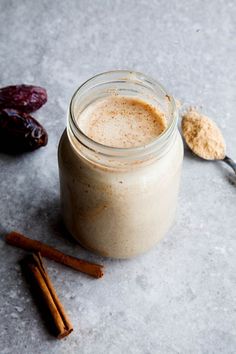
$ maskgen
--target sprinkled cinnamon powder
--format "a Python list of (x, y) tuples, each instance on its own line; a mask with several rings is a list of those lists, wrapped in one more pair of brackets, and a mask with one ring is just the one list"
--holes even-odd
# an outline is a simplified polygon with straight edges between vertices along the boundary
[(116, 96), (112, 95), (94, 102), (91, 106), (87, 107), (79, 116), (78, 121), (81, 130), (89, 137), (95, 141), (104, 145), (119, 148), (126, 148), (142, 146), (151, 142), (164, 132), (168, 125), (164, 113), (158, 111), (158, 109), (147, 102), (137, 97), (121, 96)]
[(225, 152), (226, 148), (224, 139), (221, 132), (215, 123), (209, 118), (201, 114), (194, 109), (192, 109), (183, 115), (182, 122), (182, 129), (183, 135), (188, 146), (194, 153), (202, 158), (209, 160), (219, 160), (225, 158)]

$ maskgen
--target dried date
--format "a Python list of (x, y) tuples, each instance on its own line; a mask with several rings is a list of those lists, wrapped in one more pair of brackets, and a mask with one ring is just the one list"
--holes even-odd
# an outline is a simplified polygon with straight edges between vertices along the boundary
[(39, 86), (25, 85), (14, 85), (0, 88), (0, 110), (7, 108), (11, 108), (16, 109), (23, 112), (30, 113), (35, 111), (39, 109), (43, 105), (47, 102), (47, 93), (45, 89)]
[(0, 147), (1, 151), (12, 153), (18, 153), (26, 151), (31, 151), (39, 148), (46, 145), (48, 140), (48, 136), (46, 131), (39, 122), (27, 113), (22, 112), (12, 109), (4, 109), (0, 111)]

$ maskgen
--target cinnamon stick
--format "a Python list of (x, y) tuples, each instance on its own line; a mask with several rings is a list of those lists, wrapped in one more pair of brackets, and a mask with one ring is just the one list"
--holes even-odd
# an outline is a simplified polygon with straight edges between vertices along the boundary
[(50, 259), (79, 271), (87, 274), (96, 278), (99, 278), (103, 276), (103, 266), (98, 264), (93, 263), (73, 257), (62, 252), (46, 244), (36, 240), (31, 239), (17, 232), (13, 231), (6, 236), (5, 241), (9, 244), (26, 250), (32, 252), (40, 252), (42, 256)]
[(43, 309), (46, 309), (46, 316), (48, 319), (48, 314), (50, 314), (51, 323), (53, 328), (50, 328), (57, 338), (61, 339), (70, 334), (73, 330), (72, 325), (58, 297), (50, 279), (47, 273), (43, 264), (42, 258), (39, 252), (25, 257), (22, 263), (24, 267), (24, 269), (27, 273), (27, 277), (35, 291), (35, 293), (40, 301), (40, 307), (44, 306)]

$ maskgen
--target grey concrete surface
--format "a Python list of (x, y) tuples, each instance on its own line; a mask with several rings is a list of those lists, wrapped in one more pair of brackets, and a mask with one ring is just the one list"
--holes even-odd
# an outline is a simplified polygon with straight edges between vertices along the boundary
[(58, 341), (48, 334), (22, 277), (18, 263), (24, 252), (6, 245), (0, 237), (0, 353), (34, 354), (39, 353), (121, 354), (224, 353), (236, 353), (236, 186), (234, 174), (225, 164), (199, 161), (186, 151), (185, 155), (178, 211), (175, 224), (163, 242), (147, 254), (129, 261), (114, 261), (94, 256), (73, 243), (63, 230), (60, 220), (57, 157), (57, 144), (66, 123), (66, 112), (70, 97), (80, 83), (97, 73), (112, 69), (134, 69), (150, 75), (164, 84), (174, 95), (185, 103), (199, 106), (219, 124), (227, 142), (228, 155), (236, 159), (236, 117), (235, 113), (236, 91), (236, 3), (232, 0), (187, 1), (81, 0), (54, 1), (46, 0), (0, 0), (0, 86), (18, 83), (33, 83), (47, 87), (49, 97), (48, 104), (34, 115), (48, 128), (49, 145), (35, 152), (16, 157), (0, 154), (0, 234), (16, 229), (34, 238), (43, 240), (71, 254), (105, 264), (107, 272), (102, 280), (94, 280), (47, 260), (48, 270), (59, 295), (74, 325), (74, 332), (64, 340)]

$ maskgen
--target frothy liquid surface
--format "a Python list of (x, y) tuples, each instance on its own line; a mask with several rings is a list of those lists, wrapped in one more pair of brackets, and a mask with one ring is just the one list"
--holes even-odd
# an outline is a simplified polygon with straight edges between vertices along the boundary
[(119, 96), (110, 96), (95, 102), (83, 111), (78, 118), (78, 124), (81, 130), (89, 137), (95, 141), (104, 145), (112, 147), (123, 148), (135, 147), (147, 144), (157, 137), (167, 128), (167, 124), (165, 116), (155, 108), (146, 102), (138, 98)]

